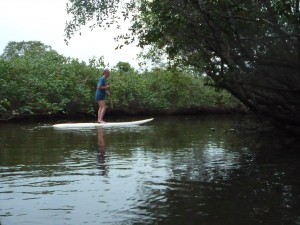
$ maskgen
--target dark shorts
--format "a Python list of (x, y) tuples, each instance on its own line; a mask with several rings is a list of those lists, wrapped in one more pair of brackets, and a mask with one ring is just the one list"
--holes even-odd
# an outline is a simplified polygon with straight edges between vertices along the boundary
[(105, 93), (100, 92), (96, 92), (95, 100), (97, 101), (101, 100), (105, 100)]

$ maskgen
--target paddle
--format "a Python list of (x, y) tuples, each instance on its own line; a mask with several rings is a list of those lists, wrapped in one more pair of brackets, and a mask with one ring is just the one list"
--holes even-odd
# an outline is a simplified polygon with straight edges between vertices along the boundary
[(109, 94), (110, 104), (111, 108), (113, 108), (113, 99), (111, 94)]

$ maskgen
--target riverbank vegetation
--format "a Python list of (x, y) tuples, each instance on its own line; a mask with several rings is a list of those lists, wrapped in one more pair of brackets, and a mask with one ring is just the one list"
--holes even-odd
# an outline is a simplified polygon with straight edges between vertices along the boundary
[(66, 27), (66, 36), (70, 38), (84, 26), (88, 25), (93, 28), (97, 26), (103, 27), (120, 26), (126, 18), (131, 25), (129, 33), (119, 35), (120, 46), (132, 42), (138, 42), (139, 46), (150, 48), (152, 54), (167, 56), (170, 64), (192, 67), (194, 71), (203, 72), (214, 81), (214, 85), (228, 91), (253, 112), (263, 121), (269, 121), (281, 129), (300, 129), (300, 103), (299, 98), (300, 88), (300, 25), (299, 21), (300, 9), (300, 0), (270, 1), (232, 0), (213, 1), (209, 0), (154, 0), (150, 1), (138, 0), (128, 0), (125, 5), (121, 1), (99, 0), (91, 1), (73, 0), (68, 2), (67, 11), (72, 16)]
[[(96, 84), (105, 66), (103, 59), (91, 59), (89, 63), (81, 62), (77, 59), (67, 58), (55, 51), (51, 47), (37, 41), (27, 42), (9, 42), (0, 58), (0, 80), (1, 84), (0, 95), (0, 116), (2, 120), (24, 117), (49, 116), (76, 116), (80, 115), (95, 116), (97, 108), (94, 98)], [(197, 113), (210, 112), (219, 113), (237, 111), (241, 110), (241, 104), (227, 92), (223, 90), (218, 90), (208, 85), (206, 79), (187, 72), (169, 68), (155, 68), (150, 71), (138, 72), (127, 62), (119, 62), (113, 69), (108, 81), (111, 86), (112, 97), (108, 101), (108, 113), (154, 114)]]

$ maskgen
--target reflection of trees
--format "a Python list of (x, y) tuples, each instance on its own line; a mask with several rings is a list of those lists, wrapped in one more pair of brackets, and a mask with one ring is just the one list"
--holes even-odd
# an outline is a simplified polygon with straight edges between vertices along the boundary
[[(165, 152), (158, 152), (152, 160), (157, 160), (161, 156), (168, 159), (168, 174), (166, 179), (160, 179), (146, 178), (137, 191), (141, 200), (135, 210), (145, 215), (151, 215), (146, 220), (151, 224), (284, 224), (295, 224), (299, 222), (300, 204), (299, 198), (300, 184), (298, 180), (299, 175), (299, 154), (295, 158), (287, 157), (283, 160), (280, 156), (270, 158), (270, 151), (265, 151), (266, 148), (273, 149), (275, 144), (277, 149), (285, 150), (286, 142), (279, 146), (279, 141), (272, 141), (273, 137), (265, 139), (254, 139), (250, 142), (240, 136), (222, 133), (208, 135), (202, 132), (200, 127), (198, 131), (197, 136), (193, 125), (189, 126), (190, 131), (184, 134), (182, 127), (179, 131), (173, 124), (163, 132), (168, 133), (168, 129), (177, 137), (170, 140), (177, 142), (168, 144), (163, 141)], [(186, 136), (192, 135), (191, 140)], [(180, 145), (186, 146), (175, 149)], [(190, 145), (186, 143), (190, 140)]]
[(245, 176), (224, 182), (216, 180), (212, 182), (191, 181), (185, 180), (171, 179), (158, 183), (154, 182), (144, 186), (139, 190), (144, 203), (136, 207), (146, 215), (151, 215), (153, 222), (150, 224), (250, 224), (296, 224), (297, 219), (295, 215), (299, 215), (299, 198), (298, 194), (299, 188), (292, 185), (280, 184), (273, 178), (262, 176), (258, 175), (250, 177)]
[[(7, 157), (10, 157), (9, 163), (13, 165), (23, 164), (27, 164), (29, 158), (31, 163), (45, 164), (49, 163), (51, 164), (55, 164), (63, 161), (65, 157), (69, 157), (71, 153), (70, 150), (82, 149), (86, 150), (87, 146), (93, 146), (93, 138), (86, 138), (86, 133), (77, 131), (60, 132), (56, 132), (51, 129), (34, 129), (28, 130), (18, 127), (18, 128), (6, 130), (5, 134), (6, 143), (10, 143), (10, 151), (7, 151)], [(10, 160), (13, 158), (15, 160)]]
[[(139, 217), (137, 224), (257, 224), (297, 224), (295, 216), (300, 214), (299, 195), (300, 188), (299, 177), (299, 155), (290, 156), (273, 152), (274, 148), (284, 150), (291, 147), (287, 141), (282, 141), (272, 136), (259, 139), (242, 137), (235, 134), (225, 134), (221, 128), (227, 128), (232, 125), (226, 121), (210, 120), (194, 120), (178, 122), (175, 118), (148, 129), (142, 129), (74, 131), (63, 132), (50, 129), (35, 130), (23, 132), (19, 129), (14, 128), (1, 133), (0, 140), (6, 143), (11, 142), (11, 150), (0, 151), (1, 165), (6, 165), (11, 168), (16, 165), (45, 165), (40, 171), (71, 173), (77, 165), (76, 160), (85, 159), (84, 168), (95, 170), (95, 149), (97, 145), (99, 166), (107, 166), (111, 163), (107, 155), (107, 146), (114, 151), (109, 152), (112, 161), (121, 156), (125, 162), (138, 156), (139, 161), (131, 160), (129, 173), (135, 178), (129, 181), (137, 182), (137, 194), (133, 198), (138, 200), (130, 206), (129, 213), (137, 213)], [(74, 167), (70, 168), (64, 167), (65, 162)], [(215, 132), (210, 131), (211, 126), (215, 128)], [(101, 171), (108, 170), (100, 167)], [(282, 146), (278, 146), (281, 141)]]

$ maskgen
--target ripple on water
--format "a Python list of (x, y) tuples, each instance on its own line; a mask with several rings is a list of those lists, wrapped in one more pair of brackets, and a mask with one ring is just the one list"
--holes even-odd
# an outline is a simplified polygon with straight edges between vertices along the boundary
[(260, 161), (256, 159), (256, 153), (249, 150), (249, 146), (232, 147), (232, 136), (219, 133), (217, 128), (214, 133), (207, 134), (208, 128), (221, 126), (218, 121), (211, 125), (207, 120), (187, 122), (173, 119), (169, 122), (161, 121), (152, 128), (104, 129), (103, 138), (106, 144), (105, 149), (99, 148), (98, 130), (56, 131), (50, 128), (22, 130), (21, 135), (14, 139), (16, 132), (16, 126), (7, 132), (0, 131), (1, 142), (5, 148), (0, 151), (1, 160), (0, 165), (0, 215), (2, 225), (16, 224), (31, 225), (70, 224), (74, 225), (123, 224), (242, 224), (297, 224), (299, 217), (299, 160), (291, 158), (288, 164), (269, 162), (269, 158), (261, 156)]

